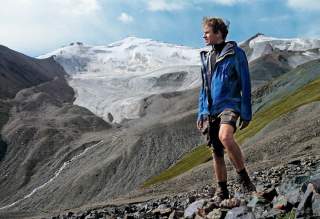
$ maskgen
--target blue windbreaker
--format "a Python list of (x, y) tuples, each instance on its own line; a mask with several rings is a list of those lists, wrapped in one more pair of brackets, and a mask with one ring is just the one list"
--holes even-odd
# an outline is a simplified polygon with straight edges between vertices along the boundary
[[(228, 41), (222, 51), (216, 58), (216, 63), (211, 71), (211, 83), (207, 85), (208, 78), (206, 73), (209, 66), (208, 57), (210, 57), (209, 52), (205, 51), (201, 51), (200, 54), (202, 65), (201, 71), (202, 77), (202, 85), (199, 96), (198, 116), (198, 120), (202, 119), (209, 115), (217, 115), (227, 108), (230, 108), (239, 113), (242, 120), (249, 121), (252, 119), (251, 99), (251, 87), (248, 63), (245, 53), (234, 41)], [(210, 113), (208, 109), (208, 98), (206, 89), (208, 89), (211, 95), (211, 100), (212, 98)]]

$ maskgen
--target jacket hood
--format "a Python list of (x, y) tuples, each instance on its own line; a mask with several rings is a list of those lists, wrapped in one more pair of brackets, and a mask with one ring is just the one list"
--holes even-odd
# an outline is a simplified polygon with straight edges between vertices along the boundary
[[(221, 61), (225, 57), (229, 55), (233, 55), (235, 52), (235, 48), (237, 47), (237, 43), (234, 41), (228, 41), (217, 58), (217, 61)], [(200, 52), (200, 56), (202, 57), (202, 56), (206, 57), (209, 54), (215, 51), (214, 50), (214, 49), (210, 51), (206, 51), (204, 50)]]
[(229, 53), (230, 52), (235, 51), (233, 50), (237, 47), (237, 43), (234, 41), (228, 41), (224, 47), (219, 55), (218, 59), (219, 58), (222, 57)]

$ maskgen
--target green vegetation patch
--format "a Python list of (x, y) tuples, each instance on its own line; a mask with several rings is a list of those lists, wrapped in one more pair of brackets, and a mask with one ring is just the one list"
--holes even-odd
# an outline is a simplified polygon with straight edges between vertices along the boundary
[(143, 185), (143, 187), (147, 187), (153, 184), (154, 184), (168, 180), (177, 176), (193, 168), (194, 167), (206, 162), (212, 159), (211, 151), (208, 146), (203, 145), (194, 149), (190, 152), (185, 154), (180, 161), (179, 161), (174, 165), (164, 171), (158, 175), (151, 178), (146, 181)]
[(279, 219), (295, 219), (296, 217), (296, 213), (294, 209), (289, 212), (283, 215), (281, 215), (278, 217), (276, 218)]
[[(258, 111), (254, 116), (252, 120), (247, 128), (241, 131), (238, 130), (235, 136), (238, 142), (241, 143), (246, 139), (253, 136), (266, 126), (268, 123), (282, 115), (294, 110), (299, 107), (306, 104), (316, 101), (320, 101), (320, 78), (314, 81), (298, 89), (298, 90), (276, 102), (262, 111)], [(171, 167), (161, 173), (157, 176), (152, 177), (144, 183), (144, 187), (150, 186), (150, 185), (162, 182), (175, 177), (191, 169), (196, 166), (206, 162), (212, 158), (211, 151), (208, 147), (203, 145), (198, 147), (192, 151), (184, 155), (181, 160)]]
[(294, 110), (299, 107), (306, 104), (316, 101), (320, 101), (320, 79), (318, 79), (304, 86), (296, 91), (290, 95), (285, 97), (273, 104), (265, 110), (259, 111), (254, 115), (253, 119), (247, 128), (243, 130), (236, 133), (236, 138), (239, 143), (242, 143), (246, 139), (253, 136), (257, 133), (269, 123), (273, 120), (282, 115)]

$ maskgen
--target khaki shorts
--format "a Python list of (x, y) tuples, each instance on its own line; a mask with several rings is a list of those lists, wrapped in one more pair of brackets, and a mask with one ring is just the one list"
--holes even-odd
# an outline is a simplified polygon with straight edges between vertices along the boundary
[(224, 156), (224, 147), (219, 138), (219, 133), (220, 125), (223, 124), (229, 124), (233, 126), (234, 127), (234, 131), (235, 133), (237, 128), (236, 125), (237, 121), (240, 115), (231, 109), (226, 109), (218, 115), (211, 118), (209, 132), (207, 132), (207, 140), (208, 146), (212, 147), (214, 153), (218, 156)]

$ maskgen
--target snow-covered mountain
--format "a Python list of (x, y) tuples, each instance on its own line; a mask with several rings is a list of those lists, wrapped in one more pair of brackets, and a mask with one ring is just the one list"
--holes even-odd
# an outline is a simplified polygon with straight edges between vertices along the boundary
[(160, 42), (149, 39), (144, 39), (133, 37), (128, 37), (124, 39), (110, 44), (106, 46), (92, 46), (81, 43), (72, 43), (68, 46), (60, 48), (50, 53), (37, 57), (40, 58), (44, 58), (53, 55), (58, 62), (63, 65), (63, 66), (69, 74), (76, 74), (80, 73), (84, 74), (88, 73), (102, 75), (115, 75), (115, 76), (123, 74), (143, 74), (165, 67), (181, 65), (190, 65), (199, 64), (198, 54), (198, 50), (193, 48)]
[(120, 41), (104, 46), (91, 46), (80, 43), (73, 43), (66, 47), (61, 48), (37, 58), (44, 58), (50, 56), (54, 56), (56, 61), (60, 63), (68, 73), (72, 76), (69, 83), (75, 90), (77, 94), (75, 104), (86, 107), (96, 114), (108, 121), (120, 122), (124, 119), (131, 119), (140, 117), (141, 106), (141, 100), (145, 97), (155, 94), (172, 91), (188, 89), (198, 86), (200, 83), (200, 78), (198, 74), (200, 61), (199, 54), (199, 50), (188, 47), (159, 42), (148, 39), (142, 39), (133, 37), (129, 37)]
[[(67, 73), (71, 75), (69, 82), (76, 92), (76, 99), (75, 104), (88, 108), (97, 115), (103, 118), (107, 121), (120, 122), (124, 119), (140, 118), (143, 105), (142, 99), (146, 97), (155, 94), (166, 92), (184, 90), (199, 86), (201, 82), (201, 77), (199, 76), (200, 66), (200, 59), (199, 54), (200, 50), (209, 48), (196, 49), (184, 46), (180, 46), (156, 41), (149, 39), (144, 39), (133, 37), (129, 37), (105, 46), (92, 46), (81, 43), (73, 43), (68, 46), (60, 48), (50, 53), (37, 57), (44, 58), (52, 56), (63, 66)], [(248, 40), (240, 44), (246, 50), (249, 62), (256, 60), (275, 51), (282, 51), (282, 53), (286, 53), (285, 58), (288, 62), (289, 66), (294, 67), (303, 63), (320, 57), (320, 40), (316, 39), (283, 39), (268, 37), (262, 34), (258, 34)]]
[(289, 38), (287, 39), (277, 38), (266, 36), (262, 34), (257, 34), (255, 38), (250, 39), (248, 43), (250, 48), (252, 51), (248, 58), (249, 62), (250, 62), (262, 56), (267, 54), (271, 54), (274, 50), (287, 51), (294, 54), (288, 58), (289, 65), (292, 67), (296, 67), (296, 66), (320, 57), (320, 39), (315, 39)]

